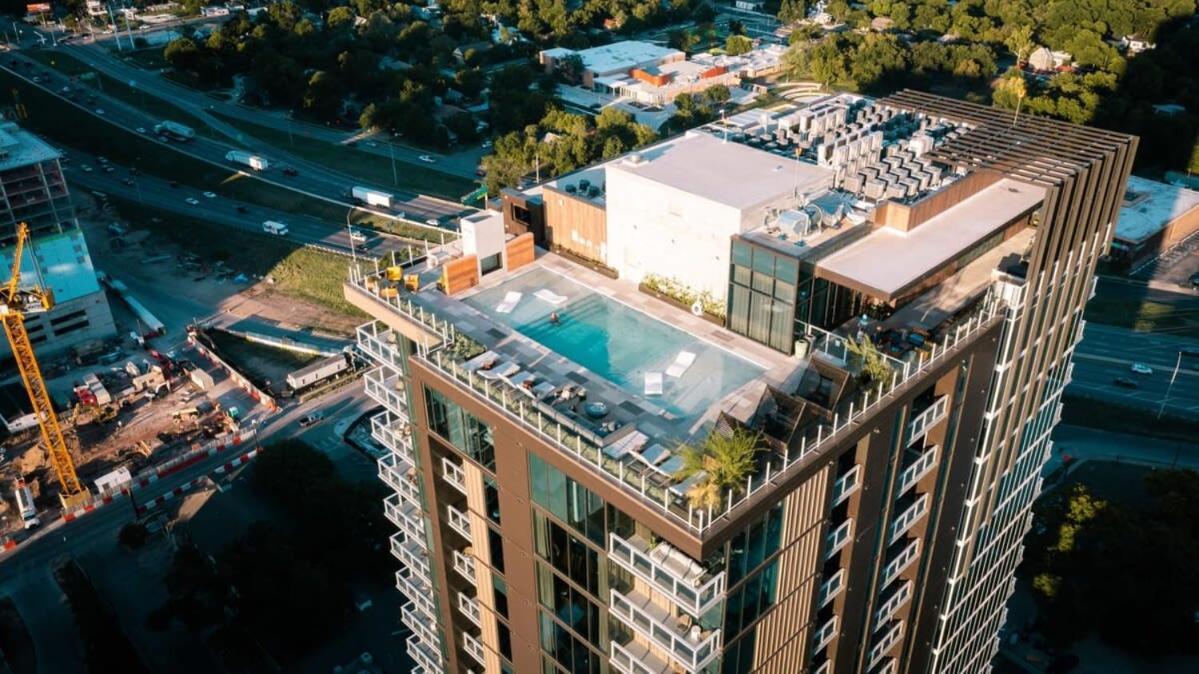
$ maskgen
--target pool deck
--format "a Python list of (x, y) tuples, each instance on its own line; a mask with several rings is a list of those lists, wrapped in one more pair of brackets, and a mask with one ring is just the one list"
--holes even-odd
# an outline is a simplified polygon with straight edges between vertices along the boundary
[[(630, 282), (611, 279), (554, 254), (539, 250), (534, 264), (512, 273), (497, 271), (487, 275), (479, 286), (451, 298), (438, 291), (417, 293), (416, 302), (450, 320), (457, 329), (500, 356), (558, 387), (572, 384), (587, 388), (587, 402), (603, 401), (610, 414), (598, 422), (586, 418), (576, 402), (574, 406), (559, 404), (554, 407), (603, 436), (611, 432), (602, 428), (601, 424), (614, 421), (622, 427), (632, 424), (655, 441), (666, 444), (688, 440), (710, 427), (721, 411), (744, 421), (755, 412), (766, 385), (794, 386), (807, 368), (808, 360), (789, 357), (642, 293)], [(682, 418), (672, 415), (649, 398), (636, 395), (461, 301), (480, 292), (494, 288), (537, 267), (561, 274), (591, 290), (647, 314), (647, 320), (659, 319), (696, 338), (752, 361), (765, 369), (762, 374), (716, 401), (701, 415)]]

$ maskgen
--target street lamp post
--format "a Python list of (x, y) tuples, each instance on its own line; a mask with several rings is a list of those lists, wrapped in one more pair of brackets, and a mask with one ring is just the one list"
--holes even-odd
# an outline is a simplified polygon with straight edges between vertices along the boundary
[(353, 265), (357, 270), (356, 247), (353, 235), (353, 231), (350, 219), (355, 207), (351, 207), (347, 210), (346, 221), (347, 232)]
[(1158, 420), (1163, 416), (1166, 405), (1180, 368), (1183, 353), (1180, 349), (1177, 354), (1176, 364), (1170, 379), (1168, 383), (1166, 391), (1161, 403), (1157, 417)]

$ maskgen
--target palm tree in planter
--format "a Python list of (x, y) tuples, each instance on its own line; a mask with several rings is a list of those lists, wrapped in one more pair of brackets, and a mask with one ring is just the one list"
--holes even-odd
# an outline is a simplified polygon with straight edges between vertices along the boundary
[(734, 427), (730, 434), (715, 432), (709, 434), (702, 444), (696, 445), (683, 444), (679, 449), (684, 464), (675, 475), (675, 479), (688, 480), (697, 475), (703, 475), (686, 492), (691, 505), (698, 509), (717, 509), (721, 506), (723, 495), (729, 490), (740, 490), (756, 467), (755, 454), (761, 450), (761, 433), (741, 427)]

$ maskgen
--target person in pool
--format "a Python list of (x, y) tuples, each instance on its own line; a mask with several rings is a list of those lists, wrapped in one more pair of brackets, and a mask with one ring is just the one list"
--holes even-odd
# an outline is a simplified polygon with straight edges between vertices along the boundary
[(551, 311), (549, 318), (550, 323), (553, 325), (560, 325), (560, 317), (557, 311)]

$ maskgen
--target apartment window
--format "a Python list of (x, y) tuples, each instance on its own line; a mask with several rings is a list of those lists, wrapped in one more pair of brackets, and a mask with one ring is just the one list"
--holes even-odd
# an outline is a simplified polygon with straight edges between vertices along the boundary
[(509, 618), (509, 607), (507, 589), (506, 583), (499, 577), (493, 574), (493, 594), (494, 606), (497, 613), (505, 619)]
[(536, 509), (534, 515), (534, 539), (537, 554), (555, 569), (594, 596), (601, 597), (607, 593), (605, 569), (596, 550)]
[(601, 670), (601, 658), (583, 642), (572, 635), (568, 629), (555, 621), (544, 609), (539, 614), (540, 641), (542, 650), (553, 658), (559, 666), (571, 674), (599, 674)]
[(491, 565), (494, 569), (501, 573), (505, 572), (504, 556), (503, 549), (503, 540), (499, 533), (489, 528), (488, 529), (488, 543)]
[(748, 527), (730, 541), (729, 548), (728, 584), (732, 586), (758, 568), (768, 555), (778, 550), (781, 538), (782, 520), (782, 507), (781, 503), (770, 510), (765, 516)]
[(794, 332), (795, 289), (798, 278), (798, 262), (736, 239), (732, 244), (728, 312), (730, 329), (783, 352), (791, 352)]
[(55, 328), (55, 336), (61, 336), (81, 329), (88, 328), (89, 323), (86, 319), (80, 322)]
[(431, 431), (446, 439), (488, 470), (495, 471), (495, 453), (491, 428), (434, 389), (427, 386), (424, 388), (428, 426)]
[(752, 669), (756, 637), (756, 630), (751, 630), (727, 648), (722, 661), (721, 674), (748, 674)]
[(730, 593), (727, 601), (724, 627), (726, 636), (737, 635), (742, 629), (750, 625), (774, 604), (777, 598), (778, 558), (776, 558)]
[(50, 325), (54, 327), (82, 318), (86, 318), (86, 310), (82, 309), (56, 316), (50, 319)]
[(483, 479), (484, 487), (484, 494), (486, 513), (488, 518), (497, 525), (501, 525), (500, 508), (498, 486), (497, 482), (490, 475), (484, 475)]
[(599, 546), (606, 545), (605, 503), (599, 496), (579, 484), (534, 454), (529, 454), (530, 490), (533, 501)]
[(542, 562), (537, 562), (537, 573), (538, 595), (541, 605), (553, 613), (560, 622), (568, 626), (576, 633), (584, 637), (594, 644), (601, 644), (601, 628), (604, 617), (598, 605), (581, 590), (573, 586)]

